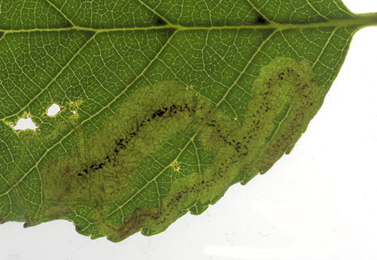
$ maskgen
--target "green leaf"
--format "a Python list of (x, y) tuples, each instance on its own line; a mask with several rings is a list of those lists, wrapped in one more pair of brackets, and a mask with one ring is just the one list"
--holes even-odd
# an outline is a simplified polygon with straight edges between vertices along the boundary
[[(29, 226), (56, 219), (73, 221), (79, 233), (95, 238), (106, 236), (112, 241), (119, 241), (139, 231), (146, 235), (158, 234), (185, 213), (199, 214), (222, 197), (231, 184), (240, 183), (244, 184), (258, 174), (265, 173), (284, 153), (289, 153), (320, 107), (345, 58), (352, 37), (359, 28), (377, 24), (376, 14), (354, 15), (338, 0), (226, 0), (220, 1), (118, 0), (92, 1), (58, 0), (30, 1), (0, 0), (0, 118), (0, 222), (23, 221)], [(30, 117), (37, 126), (37, 130), (16, 131), (13, 127), (22, 117)], [(62, 110), (55, 116), (47, 116), (46, 111), (53, 104), (58, 104)]]

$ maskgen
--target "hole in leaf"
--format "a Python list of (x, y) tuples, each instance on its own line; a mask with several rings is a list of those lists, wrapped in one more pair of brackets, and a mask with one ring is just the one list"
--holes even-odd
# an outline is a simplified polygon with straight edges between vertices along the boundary
[(37, 127), (38, 128), (34, 123), (29, 115), (27, 115), (26, 118), (20, 118), (15, 126), (14, 127), (11, 123), (10, 125), (14, 128), (13, 129), (17, 131), (23, 130), (21, 131), (30, 130), (36, 131)]
[(46, 115), (52, 117), (52, 116), (56, 116), (62, 109), (61, 108), (58, 104), (54, 103), (48, 108)]

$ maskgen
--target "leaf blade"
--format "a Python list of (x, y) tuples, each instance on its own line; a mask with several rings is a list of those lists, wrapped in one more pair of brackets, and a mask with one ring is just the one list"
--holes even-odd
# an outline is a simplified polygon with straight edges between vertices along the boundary
[[(126, 19), (118, 19), (122, 28), (113, 24), (102, 25), (100, 16), (86, 15), (72, 15), (71, 11), (82, 12), (74, 4), (63, 4), (58, 1), (49, 3), (69, 24), (59, 28), (53, 24), (44, 28), (30, 24), (21, 28), (17, 23), (12, 29), (6, 23), (0, 43), (2, 96), (9, 97), (11, 101), (2, 105), (2, 161), (11, 161), (11, 165), (3, 164), (1, 203), (1, 217), (3, 221), (26, 220), (28, 226), (62, 217), (76, 223), (79, 232), (96, 238), (105, 235), (116, 242), (140, 230), (148, 235), (164, 231), (168, 225), (187, 211), (199, 213), (222, 196), (228, 187), (236, 182), (246, 182), (258, 173), (265, 172), (285, 152), (289, 152), (298, 138), (292, 131), (305, 131), (308, 121), (307, 116), (302, 116), (303, 126), (298, 127), (292, 123), (291, 107), (281, 120), (275, 122), (271, 113), (265, 130), (256, 133), (261, 136), (257, 141), (243, 149), (255, 149), (255, 155), (244, 165), (235, 160), (229, 162), (208, 145), (211, 135), (208, 124), (213, 117), (220, 121), (219, 131), (225, 131), (226, 135), (220, 136), (225, 143), (217, 148), (232, 157), (235, 152), (224, 146), (228, 144), (236, 150), (242, 148), (236, 142), (241, 134), (247, 134), (243, 124), (250, 121), (251, 100), (261, 94), (249, 86), (267, 86), (268, 82), (258, 83), (269, 64), (274, 64), (282, 70), (286, 69), (278, 59), (285, 56), (285, 62), (297, 70), (296, 76), (313, 75), (313, 80), (327, 91), (337, 74), (344, 59), (352, 36), (363, 25), (376, 22), (374, 16), (352, 17), (339, 1), (328, 1), (337, 6), (331, 17), (318, 1), (296, 1), (300, 8), (311, 10), (304, 24), (300, 17), (293, 18), (283, 13), (284, 21), (266, 8), (286, 8), (291, 13), (297, 9), (276, 1), (264, 6), (264, 1), (243, 1), (253, 10), (241, 21), (233, 14), (243, 8), (232, 10), (229, 19), (219, 12), (214, 20), (208, 7), (206, 16), (185, 20), (185, 12), (191, 11), (190, 3), (178, 12), (168, 12), (171, 1), (155, 2), (118, 2), (139, 7), (146, 14), (141, 23), (131, 23)], [(121, 182), (124, 191), (107, 185), (114, 185), (112, 178), (101, 187), (97, 178), (108, 178), (109, 171), (103, 169), (100, 155), (91, 152), (93, 147), (104, 153), (93, 141), (94, 135), (102, 134), (99, 140), (108, 138), (112, 131), (106, 125), (119, 126), (111, 120), (125, 104), (134, 104), (133, 111), (124, 116), (147, 115), (134, 109), (139, 106), (154, 111), (145, 101), (131, 101), (147, 97), (162, 106), (161, 100), (165, 98), (153, 86), (150, 90), (154, 95), (142, 89), (174, 80), (176, 85), (167, 84), (166, 96), (190, 106), (155, 108), (155, 117), (163, 117), (175, 132), (164, 131), (157, 122), (155, 130), (161, 132), (160, 139), (144, 136), (140, 144), (130, 139), (135, 147), (145, 148), (144, 140), (158, 143), (159, 151), (147, 152), (141, 149), (146, 166), (138, 165), (143, 169), (143, 173), (137, 168), (130, 168), (131, 179)], [(75, 178), (70, 184), (77, 190), (70, 190), (66, 179), (56, 178), (59, 183), (76, 196), (64, 194), (48, 176), (54, 172), (63, 173), (63, 167), (81, 167), (88, 172), (95, 168), (103, 173), (86, 182), (92, 187), (85, 190)], [(25, 112), (36, 116), (41, 127), (39, 134), (16, 133), (7, 125)], [(64, 58), (57, 59), (61, 40), (71, 33), (82, 37), (79, 45)], [(62, 104), (67, 108), (56, 120), (37, 117), (52, 101)], [(201, 184), (209, 183), (209, 172), (223, 170), (212, 165), (212, 160), (220, 160), (230, 168), (228, 175), (221, 173), (222, 177), (213, 181), (212, 192)], [(182, 113), (181, 126), (166, 119), (163, 113)], [(292, 143), (286, 144), (280, 137), (282, 129), (291, 130)], [(182, 85), (194, 93), (199, 101), (191, 101), (178, 85)], [(206, 119), (200, 124), (201, 111), (195, 111), (197, 102), (207, 109)], [(283, 92), (280, 102), (299, 103), (294, 97)], [(212, 9), (214, 13), (230, 7), (229, 2), (224, 1)], [(281, 84), (281, 91), (294, 83), (294, 78)], [(320, 106), (323, 95), (310, 93), (315, 97), (316, 105)], [(46, 48), (45, 40), (50, 39), (55, 35), (55, 39), (51, 41), (52, 49)], [(195, 121), (187, 121), (186, 112), (194, 113)], [(119, 150), (109, 162), (116, 167)], [(194, 196), (186, 190), (199, 186)], [(310, 77), (303, 82), (316, 88)], [(146, 124), (130, 118), (132, 124), (139, 122), (139, 129)], [(78, 118), (70, 118), (73, 110), (78, 111)], [(284, 149), (270, 147), (277, 143), (283, 145)], [(317, 110), (306, 108), (312, 117)], [(181, 193), (178, 202), (173, 202), (173, 197)], [(30, 64), (37, 64), (36, 70), (29, 70)], [(80, 189), (88, 197), (74, 193)], [(67, 156), (80, 158), (68, 162)], [(38, 83), (44, 81), (46, 86), (39, 88)], [(172, 93), (172, 87), (177, 89), (176, 97)], [(94, 13), (105, 7), (97, 6)], [(249, 172), (238, 173), (246, 167)], [(91, 168), (84, 168), (92, 160)], [(204, 9), (199, 5), (194, 12)], [(8, 43), (13, 37), (15, 45)], [(162, 134), (168, 132), (170, 140)], [(115, 191), (116, 197), (107, 194)], [(113, 7), (118, 4), (107, 1)], [(228, 136), (233, 136), (234, 140), (227, 140)], [(136, 154), (130, 158), (140, 159)], [(11, 8), (4, 13), (13, 13)], [(19, 42), (24, 42), (25, 51)], [(309, 68), (300, 72), (300, 67)], [(23, 102), (19, 105), (15, 97)], [(55, 63), (55, 69), (48, 68)], [(50, 58), (50, 63), (42, 62)], [(234, 130), (235, 125), (242, 130)], [(271, 151), (270, 157), (265, 151)]]

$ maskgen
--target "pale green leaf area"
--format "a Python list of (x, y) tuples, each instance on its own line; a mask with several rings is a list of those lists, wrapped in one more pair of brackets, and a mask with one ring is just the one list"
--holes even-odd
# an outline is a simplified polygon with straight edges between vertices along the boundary
[[(359, 28), (377, 24), (377, 15), (354, 15), (338, 0), (117, 0), (0, 0), (0, 222), (21, 221), (30, 226), (56, 219), (64, 219), (73, 222), (78, 232), (91, 238), (106, 237), (112, 241), (120, 241), (139, 231), (146, 235), (152, 235), (163, 231), (178, 218), (187, 213), (200, 214), (221, 198), (229, 187), (236, 183), (245, 184), (255, 176), (266, 172), (284, 153), (289, 153), (319, 109), (345, 58), (352, 37)], [(31, 118), (37, 127), (34, 131), (13, 129), (20, 118)], [(51, 117), (48, 110), (54, 104), (60, 108)]]

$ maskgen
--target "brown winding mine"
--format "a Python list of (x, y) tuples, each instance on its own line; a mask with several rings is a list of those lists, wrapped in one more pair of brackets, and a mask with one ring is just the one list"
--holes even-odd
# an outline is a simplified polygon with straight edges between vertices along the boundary
[(97, 237), (106, 236), (113, 241), (119, 241), (140, 230), (146, 235), (156, 234), (164, 230), (179, 217), (189, 211), (194, 214), (199, 214), (221, 197), (231, 184), (238, 182), (246, 183), (257, 174), (266, 172), (283, 154), (290, 151), (322, 104), (325, 92), (312, 78), (310, 64), (305, 61), (297, 61), (287, 58), (277, 58), (260, 70), (260, 75), (250, 87), (251, 99), (247, 107), (241, 126), (206, 99), (192, 90), (174, 82), (164, 82), (134, 91), (99, 131), (86, 135), (85, 126), (76, 126), (75, 138), (76, 144), (66, 155), (49, 159), (45, 162), (41, 171), (44, 200), (44, 216), (51, 219), (58, 217), (56, 212), (62, 212), (70, 220), (69, 212), (73, 212), (79, 205), (90, 209), (89, 219), (96, 227), (97, 234), (85, 233), (85, 229), (80, 223), (76, 223), (79, 232)]

